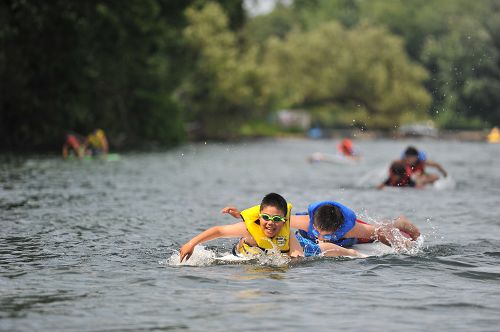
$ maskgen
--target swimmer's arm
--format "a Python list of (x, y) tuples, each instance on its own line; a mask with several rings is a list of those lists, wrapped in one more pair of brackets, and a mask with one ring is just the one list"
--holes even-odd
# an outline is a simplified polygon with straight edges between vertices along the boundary
[(375, 228), (373, 225), (356, 222), (351, 230), (345, 234), (346, 239), (347, 238), (359, 238), (370, 239), (379, 240), (383, 242), (382, 240), (377, 238), (377, 236)]
[(290, 225), (292, 228), (299, 229), (307, 231), (309, 226), (310, 218), (309, 220), (309, 215), (292, 215), (290, 218)]
[(387, 186), (390, 180), (390, 177), (388, 178), (378, 185), (375, 187), (378, 189), (382, 189), (386, 186)]
[(191, 256), (196, 245), (205, 242), (215, 239), (220, 238), (226, 238), (247, 236), (248, 232), (245, 223), (241, 222), (236, 224), (220, 226), (215, 226), (210, 228), (199, 234), (190, 240), (181, 247), (180, 252), (180, 259), (181, 263), (184, 259), (188, 260), (190, 256)]
[(389, 239), (385, 236), (385, 232), (382, 232), (381, 229), (376, 229), (373, 225), (360, 223), (356, 222), (354, 226), (345, 236), (347, 238), (361, 238), (368, 239), (377, 240), (387, 245), (391, 246)]
[(426, 160), (428, 161), (425, 161), (425, 165), (428, 166), (436, 168), (441, 172), (444, 177), (447, 177), (447, 173), (443, 167), (438, 163), (430, 160)]
[(329, 242), (323, 242), (318, 244), (324, 257), (336, 257), (340, 256), (355, 257), (363, 257), (360, 253), (353, 249), (348, 249)]
[(372, 225), (368, 224), (356, 223), (352, 230), (347, 233), (344, 237), (364, 238), (368, 238), (379, 241), (389, 246), (396, 244), (407, 247), (411, 246), (411, 241), (403, 236), (397, 237), (393, 231), (395, 230), (402, 231), (409, 234), (412, 239), (414, 240), (420, 236), (420, 232), (416, 226), (403, 216), (401, 216), (392, 224), (383, 225), (376, 227)]
[(62, 155), (65, 160), (68, 156), (69, 155), (68, 150), (68, 145), (66, 144), (64, 144), (62, 150)]
[(241, 212), (236, 207), (232, 206), (226, 206), (228, 207), (224, 207), (221, 211), (222, 214), (228, 214), (232, 216), (237, 219), (242, 219), (241, 214)]
[(291, 234), (290, 235), (290, 250), (289, 255), (292, 257), (303, 257), (304, 255), (303, 249), (296, 238), (293, 233)]
[(416, 240), (421, 234), (417, 226), (416, 226), (408, 219), (404, 216), (400, 216), (394, 221), (393, 225), (399, 230), (404, 232), (410, 236), (412, 240)]

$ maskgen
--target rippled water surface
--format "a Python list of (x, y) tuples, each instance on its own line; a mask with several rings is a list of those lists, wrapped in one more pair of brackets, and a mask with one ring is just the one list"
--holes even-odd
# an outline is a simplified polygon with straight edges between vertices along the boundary
[[(363, 163), (355, 165), (320, 163), (310, 164), (305, 160), (313, 151), (334, 152), (336, 141), (281, 140), (231, 144), (210, 143), (184, 146), (167, 152), (122, 155), (119, 161), (64, 162), (56, 157), (0, 157), (0, 331), (114, 331), (159, 330), (222, 331), (237, 329), (242, 331), (285, 330), (403, 331), (455, 330), (498, 331), (500, 321), (500, 145), (436, 141), (361, 141), (355, 143), (364, 155)], [(201, 231), (214, 225), (232, 223), (232, 218), (220, 214), (220, 208), (229, 204), (243, 208), (258, 203), (267, 192), (279, 192), (294, 205), (295, 212), (302, 211), (313, 201), (333, 199), (352, 207), (364, 221), (375, 222), (405, 214), (419, 226), (426, 240), (417, 255), (388, 255), (363, 259), (309, 259), (280, 266), (253, 264), (200, 264), (196, 266), (179, 266), (170, 262), (179, 246)], [(450, 173), (454, 186), (416, 190), (377, 190), (372, 187), (388, 165), (410, 143), (427, 152), (428, 157), (441, 163)], [(209, 252), (217, 254), (228, 252), (234, 240), (226, 239), (207, 243)]]

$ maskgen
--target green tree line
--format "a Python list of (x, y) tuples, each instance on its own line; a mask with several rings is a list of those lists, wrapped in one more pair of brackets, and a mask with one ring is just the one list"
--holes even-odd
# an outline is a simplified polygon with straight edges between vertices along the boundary
[(96, 0), (76, 1), (54, 0), (4, 0), (0, 5), (0, 113), (0, 147), (4, 149), (45, 149), (60, 146), (67, 130), (85, 133), (99, 127), (105, 129), (113, 146), (137, 146), (154, 143), (164, 145), (180, 143), (188, 136), (200, 138), (233, 138), (266, 124), (271, 113), (283, 108), (295, 108), (309, 111), (314, 120), (326, 126), (345, 127), (354, 125), (372, 129), (389, 130), (408, 122), (432, 119), (444, 128), (476, 128), (500, 124), (500, 1), (432, 0), (296, 0), (290, 5), (278, 5), (271, 13), (250, 18), (245, 12), (243, 1), (229, 0), (208, 1), (198, 0)]

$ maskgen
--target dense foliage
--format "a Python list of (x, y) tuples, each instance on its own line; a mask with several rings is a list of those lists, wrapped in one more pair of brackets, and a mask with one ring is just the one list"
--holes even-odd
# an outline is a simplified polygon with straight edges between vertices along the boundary
[(130, 0), (126, 2), (109, 0), (64, 1), (6, 0), (0, 3), (0, 76), (2, 90), (0, 96), (0, 148), (52, 148), (60, 145), (67, 130), (85, 133), (99, 127), (105, 129), (113, 146), (127, 146), (145, 143), (174, 144), (184, 139), (187, 133), (200, 138), (223, 138), (239, 136), (252, 123), (265, 123), (271, 113), (283, 108), (297, 108), (310, 112), (314, 120), (326, 126), (341, 127), (354, 125), (374, 129), (390, 129), (404, 123), (433, 118), (442, 127), (465, 128), (500, 125), (500, 0), (413, 0), (296, 0), (289, 6), (279, 5), (268, 15), (246, 17), (242, 0)]

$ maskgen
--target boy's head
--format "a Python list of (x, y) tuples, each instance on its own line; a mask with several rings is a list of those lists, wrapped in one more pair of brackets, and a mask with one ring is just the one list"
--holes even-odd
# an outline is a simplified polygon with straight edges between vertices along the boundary
[(287, 207), (287, 203), (285, 199), (280, 195), (275, 193), (268, 193), (263, 199), (260, 205), (260, 209), (261, 211), (266, 207), (273, 207), (277, 208), (280, 212), (282, 212), (283, 216), (286, 216), (288, 208)]
[(280, 195), (275, 193), (270, 193), (265, 196), (262, 201), (260, 205), (260, 209), (259, 224), (262, 230), (266, 236), (271, 238), (277, 235), (281, 230), (285, 223), (285, 219), (287, 214), (288, 209), (286, 200)]
[(392, 163), (390, 169), (390, 173), (392, 177), (402, 178), (406, 176), (407, 176), (407, 171), (405, 166), (404, 163), (397, 161)]
[(325, 204), (316, 209), (313, 219), (313, 224), (315, 228), (319, 231), (334, 233), (344, 222), (344, 217), (340, 209), (336, 206), (329, 204)]
[(419, 151), (414, 147), (413, 146), (409, 146), (405, 151), (404, 154), (406, 156), (414, 156), (418, 157), (419, 155)]
[(419, 152), (415, 147), (411, 146), (410, 146), (405, 150), (404, 155), (404, 159), (408, 161), (411, 164), (415, 164), (418, 160), (419, 156)]

